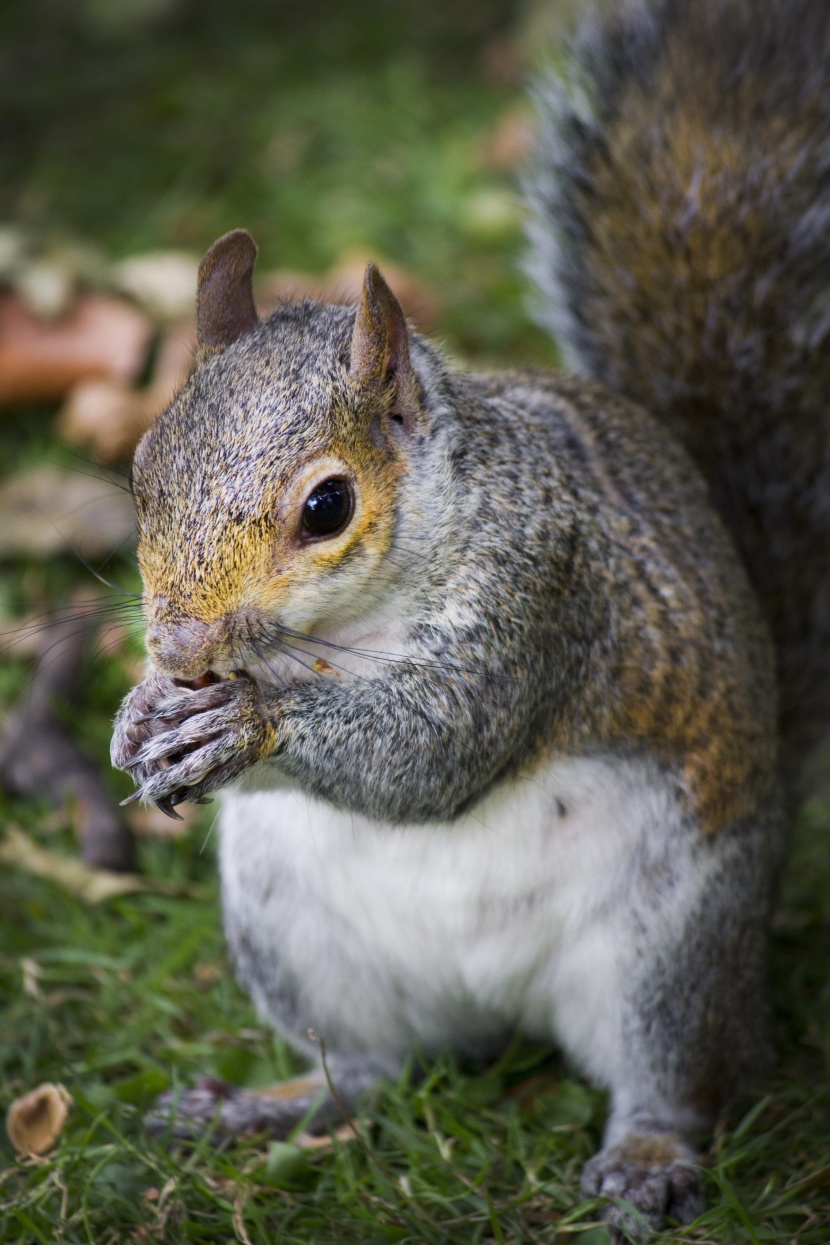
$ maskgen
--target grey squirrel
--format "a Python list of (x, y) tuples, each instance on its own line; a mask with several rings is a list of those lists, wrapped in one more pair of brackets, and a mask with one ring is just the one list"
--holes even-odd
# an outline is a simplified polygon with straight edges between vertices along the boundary
[[(222, 237), (202, 260), (197, 297), (198, 346), (193, 378), (138, 445), (133, 470), (150, 669), (117, 716), (112, 761), (135, 778), (138, 797), (167, 809), (223, 788), (220, 859), (225, 928), (238, 973), (262, 1014), (315, 1059), (309, 1029), (324, 1038), (339, 1099), (352, 1105), (379, 1075), (394, 1075), (411, 1046), (488, 1056), (515, 1031), (559, 1041), (578, 1066), (612, 1093), (605, 1141), (583, 1172), (583, 1191), (607, 1197), (613, 1230), (639, 1236), (703, 1207), (694, 1142), (767, 1057), (765, 967), (770, 913), (799, 765), (830, 722), (830, 462), (826, 397), (830, 389), (826, 152), (830, 117), (830, 11), (818, 0), (673, 0), (629, 6), (578, 37), (570, 84), (545, 83), (538, 163), (526, 182), (533, 212), (531, 269), (545, 294), (546, 313), (575, 373), (458, 374), (410, 327), (378, 270), (370, 264), (358, 308), (289, 302), (260, 322), (251, 293), (255, 246), (243, 230)], [(156, 1120), (174, 1129), (289, 1130), (326, 1086), (321, 1069), (264, 1094), (206, 1085), (161, 1105)]]

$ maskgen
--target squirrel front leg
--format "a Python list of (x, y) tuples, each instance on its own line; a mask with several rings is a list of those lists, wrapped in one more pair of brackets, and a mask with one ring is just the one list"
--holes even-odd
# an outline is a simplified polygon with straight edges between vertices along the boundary
[[(273, 763), (302, 789), (340, 807), (351, 808), (373, 818), (395, 822), (436, 821), (454, 817), (521, 754), (526, 716), (533, 710), (538, 684), (520, 672), (478, 670), (455, 662), (412, 659), (389, 668), (377, 679), (341, 683), (322, 676), (280, 688), (241, 677), (191, 691), (155, 671), (127, 697), (116, 720), (112, 748), (112, 764), (131, 773), (139, 788), (135, 798), (160, 804), (166, 811), (184, 799), (197, 800), (226, 785), (262, 761)], [(247, 780), (256, 788), (256, 775)]]
[(197, 801), (227, 784), (274, 749), (274, 733), (260, 689), (249, 679), (237, 677), (193, 690), (154, 670), (122, 703), (114, 725), (111, 752), (112, 765), (130, 773), (139, 788), (132, 798), (155, 804), (175, 818), (174, 806), (186, 799)]

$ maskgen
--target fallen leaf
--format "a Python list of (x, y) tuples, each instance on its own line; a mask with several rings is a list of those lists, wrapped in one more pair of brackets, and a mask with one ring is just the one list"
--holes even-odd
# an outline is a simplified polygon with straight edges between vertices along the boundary
[(14, 250), (4, 252), (2, 231), (0, 231), (0, 274), (38, 320), (55, 320), (69, 311), (81, 286), (95, 290), (107, 284), (108, 267), (102, 253), (87, 243), (22, 235), (10, 239)]
[(7, 1113), (6, 1122), (7, 1133), (16, 1151), (25, 1155), (42, 1155), (54, 1147), (64, 1129), (72, 1099), (62, 1084), (44, 1083), (11, 1103)]
[(8, 292), (0, 295), (0, 403), (59, 398), (80, 380), (95, 377), (114, 377), (126, 382), (134, 381), (143, 367), (154, 329), (151, 321), (144, 313), (122, 300), (101, 294), (91, 294), (78, 300), (67, 314), (54, 323), (44, 323), (33, 314), (19, 295)]
[(153, 375), (148, 387), (135, 391), (122, 381), (111, 379), (82, 381), (70, 391), (54, 425), (57, 435), (71, 443), (85, 446), (99, 462), (116, 463), (129, 460), (141, 435), (169, 404), (192, 370), (195, 330), (192, 321), (170, 329), (162, 338)]
[(193, 370), (194, 355), (196, 340), (196, 326), (195, 321), (192, 317), (168, 328), (162, 337), (157, 350), (155, 365), (149, 387), (162, 409), (171, 401), (178, 389), (184, 385)]
[(233, 1207), (232, 1224), (236, 1240), (242, 1245), (252, 1245), (251, 1240), (246, 1230), (244, 1219), (245, 1209), (246, 1191), (237, 1187), (237, 1191), (234, 1198)]
[(300, 1149), (313, 1150), (320, 1150), (331, 1149), (337, 1144), (353, 1143), (359, 1139), (359, 1121), (355, 1121), (354, 1126), (350, 1123), (344, 1123), (329, 1133), (317, 1135), (304, 1132), (295, 1138), (294, 1144)]
[(134, 391), (122, 382), (114, 379), (84, 380), (72, 388), (54, 424), (55, 431), (60, 438), (73, 444), (84, 446), (91, 451), (96, 460), (111, 463), (123, 462), (129, 459), (139, 439), (159, 411), (149, 400), (146, 391)]
[(114, 268), (113, 275), (118, 288), (132, 296), (155, 318), (166, 321), (182, 319), (191, 315), (194, 309), (200, 256), (189, 252), (171, 250), (146, 253), (123, 261)]
[(42, 466), (12, 476), (0, 484), (0, 557), (27, 555), (46, 557), (65, 552), (74, 552), (86, 558), (93, 558), (111, 553), (131, 541), (135, 532), (135, 517), (132, 499), (128, 491), (102, 477), (95, 477), (73, 470)]
[(184, 895), (194, 898), (203, 898), (206, 892), (204, 887), (194, 884), (175, 884), (166, 880), (90, 867), (78, 859), (43, 849), (23, 831), (13, 826), (8, 826), (0, 845), (0, 863), (21, 868), (34, 875), (57, 885), (84, 902), (93, 904), (129, 893), (150, 892), (169, 896)]
[(39, 260), (27, 264), (16, 277), (14, 285), (26, 306), (38, 320), (52, 320), (68, 312), (75, 295), (74, 274), (63, 265), (45, 260)]

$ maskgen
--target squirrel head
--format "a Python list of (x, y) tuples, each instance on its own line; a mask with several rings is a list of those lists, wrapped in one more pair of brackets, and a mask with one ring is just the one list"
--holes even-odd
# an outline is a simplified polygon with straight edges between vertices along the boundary
[(388, 571), (384, 559), (393, 539), (400, 479), (413, 443), (424, 436), (423, 392), (411, 362), (412, 339), (399, 304), (374, 264), (368, 265), (358, 308), (287, 302), (264, 322), (257, 317), (251, 286), (256, 247), (248, 234), (238, 229), (215, 242), (202, 261), (198, 280), (196, 368), (186, 387), (147, 432), (136, 450), (132, 477), (139, 524), (139, 562), (143, 578), (148, 650), (156, 667), (176, 678), (197, 679), (210, 670), (226, 674), (279, 645), (279, 627), (302, 631), (360, 616)]

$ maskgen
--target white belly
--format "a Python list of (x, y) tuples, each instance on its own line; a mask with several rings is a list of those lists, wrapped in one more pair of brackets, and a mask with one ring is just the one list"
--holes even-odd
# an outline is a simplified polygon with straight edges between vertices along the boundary
[(393, 1066), (414, 1043), (423, 1049), (486, 1049), (516, 1028), (546, 1038), (555, 1034), (580, 1053), (582, 1065), (606, 1066), (614, 1035), (598, 1031), (615, 1023), (605, 1003), (631, 941), (624, 931), (633, 916), (664, 931), (667, 911), (674, 926), (700, 893), (700, 870), (676, 869), (697, 834), (683, 829), (684, 817), (674, 786), (663, 774), (641, 762), (567, 757), (546, 763), (532, 775), (507, 783), (454, 823), (406, 827), (379, 825), (287, 789), (227, 794), (222, 821), (221, 866), (227, 931), (257, 1004), (273, 1022), (300, 1037), (312, 1025), (334, 1050), (368, 1050)]

